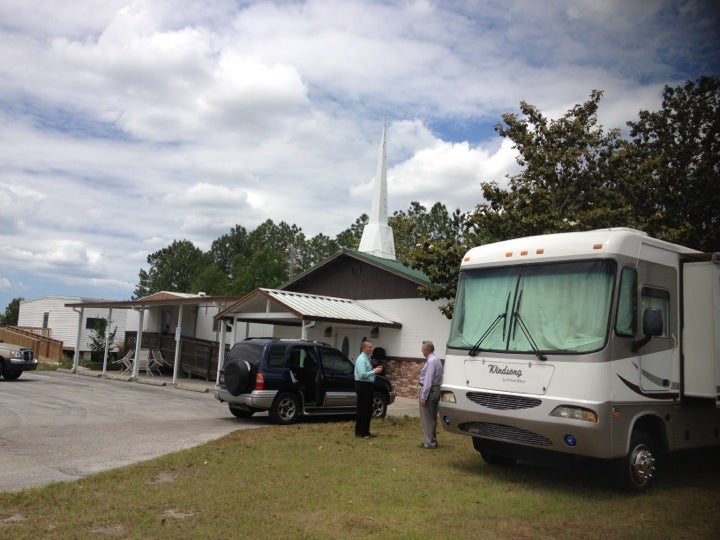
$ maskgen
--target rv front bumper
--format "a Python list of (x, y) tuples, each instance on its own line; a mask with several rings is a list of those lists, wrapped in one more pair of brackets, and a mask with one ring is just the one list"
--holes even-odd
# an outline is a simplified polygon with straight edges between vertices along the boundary
[[(606, 404), (575, 404), (555, 398), (479, 392), (466, 388), (452, 388), (443, 386), (443, 394), (439, 407), (439, 415), (444, 429), (450, 432), (533, 449), (608, 459), (612, 457), (610, 407)], [(589, 413), (583, 416), (582, 411), (593, 411), (595, 416)], [(448, 400), (450, 394), (455, 401)], [(489, 400), (480, 398), (491, 396)]]

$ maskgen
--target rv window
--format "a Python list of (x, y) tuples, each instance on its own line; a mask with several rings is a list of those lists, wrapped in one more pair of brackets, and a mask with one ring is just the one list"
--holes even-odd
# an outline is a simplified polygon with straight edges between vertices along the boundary
[(637, 274), (634, 268), (622, 268), (620, 281), (617, 313), (615, 329), (618, 335), (629, 336), (634, 336), (635, 334), (637, 312), (636, 307)]

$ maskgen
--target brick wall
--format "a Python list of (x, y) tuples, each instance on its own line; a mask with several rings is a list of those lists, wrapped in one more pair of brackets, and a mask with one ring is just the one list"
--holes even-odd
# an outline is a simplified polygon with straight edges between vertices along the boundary
[(419, 374), (425, 359), (412, 359), (408, 360), (388, 359), (383, 362), (384, 369), (382, 374), (392, 382), (395, 388), (396, 396), (411, 398), (417, 398)]

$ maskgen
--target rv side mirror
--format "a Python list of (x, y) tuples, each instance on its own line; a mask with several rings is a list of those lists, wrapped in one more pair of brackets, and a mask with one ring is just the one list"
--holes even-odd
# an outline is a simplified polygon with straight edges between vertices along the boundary
[(651, 337), (655, 336), (659, 336), (663, 334), (663, 313), (661, 309), (653, 308), (646, 308), (643, 314), (643, 331), (644, 337), (638, 340), (634, 340), (632, 344), (632, 352), (637, 352), (642, 347), (650, 341)]
[(663, 334), (663, 313), (661, 309), (653, 308), (646, 308), (643, 314), (643, 334), (646, 336), (659, 336)]

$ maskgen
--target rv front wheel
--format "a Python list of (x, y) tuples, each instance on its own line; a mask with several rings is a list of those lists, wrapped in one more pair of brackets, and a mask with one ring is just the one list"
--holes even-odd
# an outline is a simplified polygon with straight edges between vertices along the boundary
[(510, 466), (516, 464), (516, 459), (499, 453), (490, 449), (481, 439), (473, 437), (473, 445), (476, 451), (480, 453), (482, 458), (488, 465), (495, 466)]
[(621, 462), (621, 474), (620, 478), (624, 487), (630, 491), (638, 493), (647, 490), (653, 480), (656, 469), (656, 462), (658, 454), (655, 441), (643, 431), (635, 431), (632, 436), (628, 454)]

